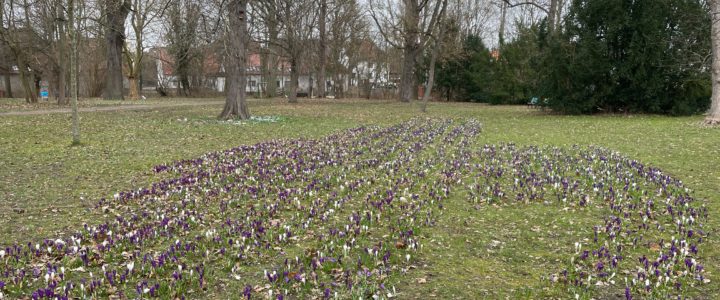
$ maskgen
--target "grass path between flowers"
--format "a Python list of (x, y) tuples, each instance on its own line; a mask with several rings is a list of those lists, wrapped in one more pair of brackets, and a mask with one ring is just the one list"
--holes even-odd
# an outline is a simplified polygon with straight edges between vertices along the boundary
[[(56, 235), (75, 229), (85, 222), (99, 223), (104, 217), (90, 207), (98, 199), (157, 180), (150, 172), (152, 166), (179, 159), (194, 158), (204, 153), (275, 138), (318, 137), (343, 129), (365, 124), (390, 125), (421, 115), (416, 106), (386, 101), (338, 100), (303, 100), (295, 106), (279, 100), (251, 101), (251, 113), (260, 116), (280, 116), (278, 122), (221, 123), (213, 119), (222, 107), (216, 102), (201, 106), (167, 107), (144, 111), (91, 112), (82, 114), (83, 147), (69, 147), (69, 116), (61, 114), (0, 117), (0, 244)], [(425, 230), (424, 234), (430, 240), (419, 259), (422, 263), (405, 275), (394, 279), (401, 299), (434, 296), (441, 298), (540, 298), (562, 295), (543, 278), (563, 266), (563, 256), (572, 251), (573, 242), (587, 234), (586, 228), (600, 222), (593, 210), (579, 210), (570, 214), (559, 211), (559, 207), (540, 205), (516, 205), (471, 207), (459, 192), (449, 200), (437, 227)], [(707, 224), (711, 241), (700, 250), (711, 281), (697, 292), (698, 297), (716, 298), (720, 293), (720, 241), (715, 237), (720, 226), (720, 130), (700, 127), (701, 117), (674, 118), (658, 116), (562, 116), (548, 115), (522, 107), (491, 106), (463, 103), (433, 103), (429, 109), (429, 117), (474, 117), (485, 125), (478, 144), (517, 143), (523, 145), (598, 145), (622, 152), (630, 157), (660, 168), (685, 182), (710, 208), (710, 219)], [(617, 293), (610, 291), (602, 298), (613, 298)]]

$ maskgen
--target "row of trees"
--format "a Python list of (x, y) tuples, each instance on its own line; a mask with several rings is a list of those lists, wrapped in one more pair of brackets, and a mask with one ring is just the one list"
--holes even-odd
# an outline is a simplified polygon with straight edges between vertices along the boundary
[[(146, 69), (149, 45), (167, 45), (182, 96), (190, 94), (199, 69), (206, 67), (208, 53), (218, 58), (227, 76), (228, 104), (220, 117), (250, 117), (243, 103), (247, 52), (260, 53), (269, 96), (275, 96), (277, 77), (287, 68), (290, 72), (289, 102), (296, 102), (298, 78), (301, 72), (311, 72), (318, 83), (315, 94), (322, 97), (328, 94), (325, 83), (329, 78), (336, 82), (334, 94), (342, 94), (342, 83), (352, 76), (360, 59), (369, 60), (367, 48), (377, 50), (372, 59), (377, 66), (397, 66), (399, 75), (398, 98), (406, 103), (417, 96), (419, 83), (426, 84), (424, 99), (428, 99), (436, 82), (445, 98), (500, 103), (524, 103), (534, 96), (556, 111), (571, 113), (615, 112), (619, 111), (686, 114), (704, 110), (710, 105), (711, 35), (717, 0), (660, 0), (653, 3), (591, 0), (547, 0), (525, 1), (503, 0), (466, 1), (458, 0), (368, 0), (364, 6), (356, 0), (175, 0), (0, 0), (0, 53), (5, 70), (16, 65), (28, 102), (36, 102), (39, 78), (49, 78), (59, 103), (66, 103), (71, 78), (70, 63), (65, 59), (71, 51), (84, 57), (83, 64), (75, 66), (80, 76), (95, 76), (94, 80), (78, 80), (86, 90), (101, 90), (105, 99), (124, 99), (123, 80), (129, 83), (128, 97), (137, 99)], [(78, 16), (72, 27), (68, 21), (71, 10)], [(89, 59), (92, 53), (103, 53), (101, 59)], [(77, 32), (76, 44), (72, 43), (71, 32)], [(95, 82), (102, 82), (101, 88), (90, 86)]]
[[(681, 115), (710, 111), (706, 123), (717, 123), (720, 117), (719, 56), (720, 38), (718, 1), (680, 0), (667, 0), (644, 2), (585, 0), (537, 2), (503, 0), (496, 47), (490, 50), (479, 35), (465, 35), (458, 52), (446, 52), (437, 65), (438, 84), (443, 96), (449, 99), (495, 103), (524, 104), (536, 98), (540, 104), (562, 113), (636, 112)], [(520, 7), (530, 7), (541, 13), (539, 18), (514, 17), (514, 37), (507, 39), (504, 29), (508, 12)], [(427, 51), (425, 62), (431, 61), (432, 52)], [(457, 30), (452, 26), (445, 26), (449, 32)]]

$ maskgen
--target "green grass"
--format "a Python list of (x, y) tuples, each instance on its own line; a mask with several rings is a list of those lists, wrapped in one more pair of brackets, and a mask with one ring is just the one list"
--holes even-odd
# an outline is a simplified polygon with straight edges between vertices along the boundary
[[(164, 105), (183, 104), (213, 101), (221, 100), (219, 99), (195, 99), (173, 98), (157, 98), (142, 100), (104, 100), (96, 98), (79, 99), (78, 106), (82, 108), (109, 107), (119, 107), (135, 105)], [(48, 101), (39, 100), (38, 103), (27, 103), (24, 99), (16, 98), (11, 99), (5, 98), (0, 98), (0, 113), (22, 111), (51, 110), (65, 108), (70, 108), (70, 104), (62, 105), (58, 105), (56, 100), (52, 99)]]
[[(280, 122), (234, 125), (216, 122), (214, 118), (221, 109), (220, 105), (168, 108), (137, 112), (126, 111), (87, 113), (81, 115), (82, 146), (70, 147), (69, 114), (0, 117), (0, 244), (62, 234), (86, 222), (96, 223), (105, 218), (90, 207), (96, 200), (115, 192), (145, 185), (156, 178), (150, 171), (152, 166), (178, 159), (192, 158), (208, 152), (275, 138), (318, 137), (339, 130), (363, 124), (394, 124), (421, 114), (416, 106), (384, 101), (301, 100), (301, 104), (291, 105), (282, 100), (259, 100), (251, 102), (251, 112), (256, 115), (283, 117)], [(599, 215), (591, 210), (579, 210), (571, 214), (558, 211), (558, 207), (539, 205), (470, 206), (460, 193), (450, 199), (437, 226), (423, 231), (428, 240), (417, 268), (393, 279), (401, 298), (421, 298), (429, 295), (444, 298), (538, 298), (563, 296), (542, 277), (564, 265), (563, 256), (571, 251), (573, 243), (587, 234), (586, 228), (595, 224)], [(711, 283), (703, 287), (698, 297), (720, 295), (720, 240), (715, 238), (720, 221), (720, 130), (698, 126), (702, 117), (624, 116), (562, 116), (550, 115), (520, 107), (492, 106), (457, 103), (432, 103), (426, 116), (436, 117), (473, 117), (485, 124), (480, 143), (494, 144), (512, 142), (523, 145), (598, 145), (619, 151), (633, 158), (660, 168), (685, 182), (710, 208), (710, 221), (706, 224), (711, 240), (702, 247), (701, 258), (705, 263)], [(0, 111), (39, 108), (9, 104), (8, 100), (0, 100)], [(86, 106), (115, 105), (92, 99)], [(154, 104), (163, 100), (147, 100)]]

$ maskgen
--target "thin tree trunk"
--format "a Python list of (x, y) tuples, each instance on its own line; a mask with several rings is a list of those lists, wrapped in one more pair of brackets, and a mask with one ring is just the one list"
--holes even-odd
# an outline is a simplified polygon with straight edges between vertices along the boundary
[[(268, 46), (267, 65), (267, 95), (269, 98), (273, 98), (277, 96), (277, 92), (279, 87), (277, 82), (278, 80), (278, 61), (277, 46), (272, 43)], [(277, 41), (279, 35), (277, 27), (277, 22), (274, 15), (270, 16), (272, 19), (268, 21), (268, 29), (269, 37), (270, 41)], [(281, 80), (285, 80), (282, 78), (283, 70), (280, 71), (281, 76)]]
[(106, 0), (105, 5), (107, 20), (107, 27), (105, 32), (107, 61), (106, 80), (106, 86), (104, 99), (109, 100), (124, 100), (123, 91), (122, 54), (125, 38), (125, 21), (130, 10), (131, 4), (128, 0)]
[(327, 11), (327, 0), (321, 0), (320, 8), (319, 25), (320, 44), (319, 59), (319, 66), (317, 82), (318, 88), (318, 98), (324, 98), (326, 93), (326, 71), (327, 49), (326, 25)]
[(8, 72), (4, 77), (4, 81), (6, 94), (5, 97), (9, 98), (13, 98), (12, 87), (11, 80), (10, 75), (11, 77), (9, 70)]
[(556, 25), (556, 21), (558, 9), (558, 0), (551, 0), (550, 3), (550, 7), (548, 13), (548, 26), (549, 32), (553, 32), (555, 29)]
[(439, 33), (437, 39), (435, 40), (435, 44), (433, 50), (429, 67), (429, 71), (428, 80), (425, 90), (421, 107), (421, 112), (426, 112), (429, 99), (431, 97), (432, 89), (434, 84), (435, 76), (435, 67), (438, 55), (442, 44), (444, 29), (441, 23), (438, 31)]
[(278, 84), (278, 78), (277, 74), (278, 72), (277, 55), (273, 53), (268, 53), (268, 61), (266, 89), (266, 93), (268, 98), (273, 98), (277, 96)]
[(299, 73), (297, 59), (295, 58), (291, 58), (290, 82), (289, 92), (288, 99), (289, 99), (289, 103), (298, 103), (297, 94), (299, 77)]
[(67, 95), (67, 89), (66, 85), (67, 81), (67, 75), (66, 73), (67, 71), (64, 66), (60, 71), (58, 75), (58, 104), (65, 105), (69, 103)]
[(505, 38), (506, 14), (507, 16), (507, 2), (502, 1), (501, 6), (501, 16), (498, 35), (498, 42), (501, 47), (504, 44)]
[(77, 33), (75, 27), (75, 5), (74, 0), (68, 0), (68, 18), (69, 22), (68, 31), (70, 35), (71, 43), (70, 68), (70, 79), (72, 95), (71, 101), (72, 113), (72, 144), (76, 145), (80, 144), (80, 138), (79, 119), (78, 106), (77, 69), (77, 57), (78, 53), (77, 46)]
[(712, 102), (710, 111), (705, 120), (705, 123), (709, 125), (716, 125), (720, 124), (720, 19), (720, 0), (710, 0), (710, 5), (712, 20), (712, 31), (711, 36), (713, 56), (712, 69)]
[[(67, 96), (67, 67), (68, 63), (66, 58), (68, 54), (68, 44), (67, 33), (65, 32), (67, 24), (66, 22), (57, 22), (57, 31), (59, 38), (57, 42), (57, 52), (58, 56), (56, 57), (57, 63), (57, 69), (55, 72), (57, 80), (56, 84), (57, 92), (57, 99), (58, 105), (64, 105), (69, 103), (69, 100)], [(64, 19), (63, 8), (64, 1), (57, 1), (57, 11), (60, 15), (60, 19)]]
[(245, 89), (247, 80), (246, 75), (246, 51), (247, 29), (246, 10), (247, 4), (247, 0), (234, 0), (229, 4), (230, 16), (230, 39), (226, 51), (228, 58), (230, 67), (228, 89), (226, 95), (226, 103), (222, 112), (219, 117), (221, 119), (228, 119), (237, 118), (245, 120), (250, 118), (250, 114), (247, 106)]
[(564, 2), (563, 0), (555, 0), (557, 1), (556, 8), (555, 28), (556, 30), (560, 30), (561, 28), (562, 18)]

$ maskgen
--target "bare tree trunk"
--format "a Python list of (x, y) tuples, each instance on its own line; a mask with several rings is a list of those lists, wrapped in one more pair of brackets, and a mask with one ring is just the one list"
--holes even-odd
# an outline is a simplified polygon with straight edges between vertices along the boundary
[(335, 73), (333, 77), (334, 85), (333, 84), (334, 92), (334, 98), (337, 99), (342, 99), (344, 96), (343, 90), (344, 86), (343, 84), (343, 80), (340, 74), (339, 73)]
[(402, 102), (410, 102), (417, 88), (415, 71), (417, 62), (417, 56), (419, 55), (418, 32), (419, 12), (417, 0), (404, 0), (405, 4), (405, 9), (403, 17), (403, 26), (405, 30), (404, 41), (404, 56), (401, 76), (400, 91), (399, 95)]
[(27, 103), (38, 103), (38, 98), (30, 82), (29, 75), (27, 69), (28, 67), (25, 61), (22, 57), (18, 55), (18, 66), (20, 78), (25, 94), (25, 99)]
[(563, 12), (564, 0), (554, 0), (557, 1), (556, 8), (555, 28), (557, 30), (561, 29), (562, 17)]
[(138, 78), (137, 78), (133, 76), (129, 76), (128, 79), (129, 89), (128, 94), (128, 98), (132, 100), (137, 100), (140, 98), (139, 91), (139, 87)]
[(268, 58), (267, 77), (267, 83), (266, 87), (267, 91), (267, 95), (269, 98), (273, 98), (277, 96), (278, 84), (278, 75), (277, 77), (278, 69), (278, 63), (277, 54), (272, 52), (268, 54), (267, 60)]
[(10, 75), (10, 72), (4, 76), (4, 81), (6, 94), (5, 97), (9, 98), (13, 98), (12, 87)]
[(106, 86), (104, 99), (109, 100), (123, 100), (123, 81), (122, 64), (123, 46), (125, 42), (125, 21), (130, 10), (131, 4), (129, 0), (106, 0), (105, 2), (106, 18), (107, 16), (105, 33), (107, 57)]
[(435, 67), (437, 59), (440, 49), (442, 45), (444, 29), (442, 24), (440, 22), (438, 30), (439, 33), (434, 46), (429, 67), (428, 81), (425, 90), (421, 107), (421, 112), (426, 112), (429, 99), (431, 97), (432, 89), (434, 84), (435, 76)]
[(549, 32), (553, 32), (555, 29), (556, 25), (556, 21), (558, 9), (558, 0), (551, 0), (550, 3), (550, 7), (548, 13), (548, 26)]
[(502, 1), (501, 6), (501, 18), (499, 28), (498, 38), (499, 38), (498, 42), (501, 47), (504, 43), (505, 39), (505, 34), (506, 18), (508, 5), (507, 2)]
[(299, 76), (298, 64), (296, 58), (291, 58), (290, 82), (288, 94), (289, 103), (298, 103), (297, 95)]
[(712, 68), (712, 102), (710, 111), (705, 120), (705, 123), (709, 125), (716, 125), (720, 124), (720, 0), (714, 0), (710, 1), (709, 0), (712, 19), (712, 31), (711, 36), (713, 57)]
[[(68, 52), (68, 36), (66, 32), (67, 22), (58, 22), (56, 28), (59, 37), (57, 43), (57, 54), (56, 58), (57, 64), (57, 68), (55, 72), (57, 80), (56, 84), (57, 92), (57, 99), (58, 105), (64, 105), (69, 103), (67, 92), (67, 81), (68, 63), (66, 59)], [(59, 19), (64, 19), (65, 17), (64, 12), (63, 14), (64, 1), (57, 1), (57, 11), (59, 15)]]
[[(278, 48), (275, 43), (278, 39), (279, 34), (278, 29), (278, 23), (276, 14), (273, 11), (266, 16), (267, 19), (265, 23), (268, 31), (268, 38), (270, 42), (267, 47), (267, 51), (263, 65), (265, 69), (263, 76), (266, 80), (266, 93), (269, 99), (277, 96), (277, 92), (279, 87), (278, 82)], [(283, 74), (281, 70), (279, 74)]]
[(246, 14), (247, 0), (232, 0), (229, 6), (230, 16), (229, 39), (226, 51), (230, 67), (228, 87), (226, 95), (226, 104), (219, 118), (224, 119), (238, 118), (243, 120), (251, 118), (247, 105), (245, 92), (247, 79), (246, 76), (246, 58), (247, 26)]
[(400, 101), (405, 102), (410, 102), (413, 96), (414, 92), (413, 90), (417, 88), (415, 72), (416, 66), (417, 56), (417, 52), (416, 45), (412, 45), (410, 46), (406, 46), (404, 50), (404, 54), (400, 86)]
[(72, 144), (76, 145), (80, 144), (80, 138), (79, 119), (78, 106), (77, 69), (77, 57), (78, 53), (77, 46), (78, 43), (77, 38), (77, 34), (75, 20), (75, 5), (74, 0), (68, 0), (68, 22), (70, 26), (68, 26), (68, 31), (70, 35), (71, 42), (70, 69), (70, 77), (72, 96), (71, 100), (72, 114)]
[(327, 0), (321, 0), (320, 8), (319, 23), (320, 46), (319, 57), (319, 66), (317, 82), (318, 88), (318, 98), (325, 98), (326, 90), (326, 71), (327, 49), (326, 25), (327, 13)]

